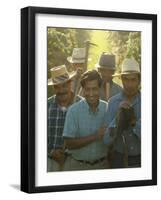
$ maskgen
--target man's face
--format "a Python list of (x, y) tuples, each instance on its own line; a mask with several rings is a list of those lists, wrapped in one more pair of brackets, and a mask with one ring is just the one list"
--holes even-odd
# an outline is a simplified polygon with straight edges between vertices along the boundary
[(66, 82), (61, 84), (55, 85), (54, 86), (54, 90), (58, 100), (64, 101), (68, 101), (69, 97), (70, 99), (71, 87), (71, 80), (70, 80)]
[(121, 78), (123, 85), (124, 91), (127, 96), (132, 97), (136, 95), (137, 94), (140, 83), (140, 79), (138, 74), (130, 74), (126, 75), (122, 75)]
[(83, 63), (74, 63), (72, 64), (73, 66), (75, 71), (79, 70), (78, 69), (83, 73), (85, 70), (85, 64)]
[(99, 68), (99, 72), (100, 72), (104, 83), (105, 82), (110, 82), (112, 79), (112, 75), (114, 74), (114, 70), (110, 69), (103, 68)]
[(99, 98), (99, 89), (98, 80), (90, 80), (92, 81), (87, 81), (85, 82), (84, 91), (84, 96), (86, 99), (87, 103), (91, 106), (97, 106)]

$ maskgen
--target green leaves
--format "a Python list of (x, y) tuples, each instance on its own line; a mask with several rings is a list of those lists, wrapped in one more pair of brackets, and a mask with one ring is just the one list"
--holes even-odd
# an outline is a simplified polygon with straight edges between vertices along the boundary
[[(68, 63), (67, 58), (69, 56), (71, 56), (72, 52), (74, 47), (83, 47), (85, 46), (84, 41), (89, 39), (90, 37), (90, 31), (82, 29), (59, 28), (58, 28), (53, 28), (51, 27), (47, 29), (47, 56), (48, 76), (49, 79), (50, 75), (50, 69), (56, 66), (65, 64), (70, 72), (72, 70), (71, 67), (70, 63)], [(53, 95), (53, 91), (52, 87), (49, 87), (48, 90), (48, 96), (49, 96)]]
[[(72, 67), (68, 61), (67, 62), (67, 57), (72, 55), (73, 48), (78, 47), (85, 47), (85, 41), (88, 40), (93, 43), (98, 45), (96, 46), (91, 46), (89, 52), (89, 56), (91, 60), (88, 64), (88, 68), (91, 69), (95, 67), (95, 65), (98, 61), (99, 55), (104, 51), (116, 55), (116, 67), (118, 72), (125, 57), (134, 57), (141, 64), (141, 32), (118, 31), (95, 30), (64, 28), (54, 28), (50, 27), (47, 31), (47, 48), (48, 50), (47, 54), (48, 76), (49, 79), (50, 75), (50, 68), (56, 66), (65, 64), (68, 70), (72, 72)], [(48, 90), (48, 96), (51, 96), (53, 92), (51, 87)], [(115, 79), (116, 82), (120, 83), (119, 80)]]
[(110, 45), (111, 51), (111, 52), (117, 56), (117, 68), (119, 71), (122, 62), (125, 58), (126, 57), (134, 57), (140, 64), (141, 62), (141, 32), (137, 32), (121, 31), (107, 31), (107, 43), (109, 47)]

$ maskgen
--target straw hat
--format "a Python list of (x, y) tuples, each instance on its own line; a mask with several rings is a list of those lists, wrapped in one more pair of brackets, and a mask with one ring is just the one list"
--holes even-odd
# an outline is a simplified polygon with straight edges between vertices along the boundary
[(67, 60), (71, 63), (85, 63), (86, 53), (86, 49), (84, 48), (74, 48), (72, 54), (72, 56), (68, 57)]
[(113, 77), (118, 76), (130, 74), (136, 73), (140, 73), (140, 69), (139, 64), (134, 58), (127, 58), (123, 61), (121, 69), (121, 72), (113, 75)]
[(56, 85), (61, 84), (73, 78), (76, 74), (76, 72), (69, 73), (67, 70), (65, 65), (60, 65), (62, 66), (57, 66), (51, 69), (50, 70), (51, 74), (51, 78), (49, 79), (48, 80), (48, 85)]
[(103, 52), (100, 56), (98, 63), (94, 66), (99, 69), (99, 68), (103, 68), (113, 70), (115, 70), (115, 55), (108, 54), (105, 52)]

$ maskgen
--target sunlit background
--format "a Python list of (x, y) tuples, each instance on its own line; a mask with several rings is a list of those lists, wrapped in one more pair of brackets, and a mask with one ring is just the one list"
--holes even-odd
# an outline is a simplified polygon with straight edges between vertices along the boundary
[[(110, 54), (114, 54), (116, 57), (116, 71), (120, 71), (121, 64), (125, 57), (134, 57), (141, 64), (141, 32), (120, 31), (104, 30), (95, 30), (79, 29), (61, 28), (57, 28), (49, 27), (47, 31), (48, 31), (47, 39), (48, 39), (47, 47), (48, 51), (48, 59), (47, 63), (48, 67), (48, 78), (50, 78), (50, 68), (60, 65), (66, 64), (68, 70), (71, 71), (73, 70), (71, 64), (67, 61), (67, 57), (72, 55), (73, 48), (77, 48), (86, 47), (86, 43), (88, 40), (91, 45), (89, 45), (89, 53), (88, 55), (89, 59), (87, 67), (89, 69), (94, 69), (96, 64), (98, 61), (99, 57), (102, 52), (106, 52)], [(53, 95), (53, 90), (50, 85), (48, 88), (48, 97)], [(114, 81), (121, 84), (119, 79), (115, 77)]]

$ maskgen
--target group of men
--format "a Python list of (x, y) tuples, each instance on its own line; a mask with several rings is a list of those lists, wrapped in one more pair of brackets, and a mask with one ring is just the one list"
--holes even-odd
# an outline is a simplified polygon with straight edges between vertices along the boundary
[[(71, 73), (68, 72), (65, 65), (55, 67), (51, 69), (51, 79), (48, 80), (48, 85), (52, 85), (55, 94), (48, 99), (48, 149), (47, 172), (58, 171), (83, 170), (117, 168), (134, 167), (141, 167), (141, 104), (140, 85), (141, 77), (139, 63), (133, 58), (127, 58), (123, 61), (120, 74), (115, 74), (115, 55), (110, 55), (104, 52), (100, 56), (99, 60), (94, 70), (86, 70), (84, 65), (85, 61), (85, 48), (74, 48), (72, 56), (67, 59), (73, 65), (74, 71)], [(122, 88), (111, 79), (116, 76), (120, 77), (122, 82)]]

